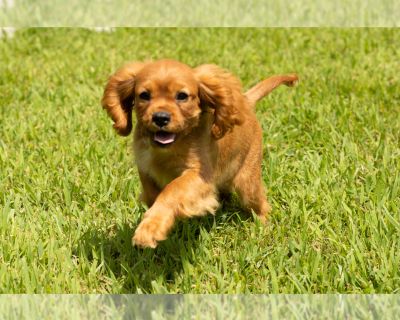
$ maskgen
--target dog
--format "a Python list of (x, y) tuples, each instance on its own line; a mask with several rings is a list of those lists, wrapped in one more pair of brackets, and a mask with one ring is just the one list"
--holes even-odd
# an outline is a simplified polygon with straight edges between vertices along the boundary
[(244, 209), (253, 213), (264, 223), (272, 208), (267, 201), (261, 175), (262, 147), (262, 130), (256, 118), (254, 109), (257, 101), (282, 84), (293, 86), (299, 78), (294, 74), (273, 76), (259, 83), (243, 94), (241, 82), (232, 74), (216, 65), (206, 64), (193, 68), (183, 63), (172, 60), (161, 60), (151, 62), (134, 62), (127, 64), (110, 77), (104, 91), (102, 105), (114, 122), (113, 126), (119, 135), (128, 136), (132, 130), (132, 112), (135, 112), (137, 119), (134, 132), (134, 152), (142, 189), (141, 200), (149, 207), (131, 239), (134, 246), (155, 248), (159, 242), (166, 239), (177, 218), (189, 218), (215, 212), (219, 204), (219, 196), (236, 192)]

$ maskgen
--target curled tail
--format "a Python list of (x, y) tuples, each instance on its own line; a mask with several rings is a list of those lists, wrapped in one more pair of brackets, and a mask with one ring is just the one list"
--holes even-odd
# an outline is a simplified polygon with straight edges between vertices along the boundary
[(251, 106), (254, 107), (257, 101), (258, 101), (267, 95), (276, 88), (282, 84), (284, 84), (287, 86), (294, 86), (298, 80), (298, 76), (295, 74), (291, 74), (289, 75), (280, 75), (272, 76), (262, 81), (251, 88), (245, 93), (245, 95), (250, 103)]

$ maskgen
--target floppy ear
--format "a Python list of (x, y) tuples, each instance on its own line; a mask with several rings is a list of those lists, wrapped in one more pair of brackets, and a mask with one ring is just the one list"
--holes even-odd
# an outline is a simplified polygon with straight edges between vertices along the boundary
[(236, 125), (241, 125), (244, 121), (244, 117), (242, 111), (245, 101), (242, 92), (242, 88), (239, 80), (234, 76), (216, 65), (206, 64), (207, 65), (202, 65), (194, 69), (195, 75), (199, 83), (199, 94), (202, 107), (206, 107), (207, 106), (214, 109), (214, 122), (212, 128), (212, 134), (216, 139), (220, 139)]
[(113, 126), (120, 135), (125, 136), (129, 135), (132, 129), (132, 111), (134, 100), (135, 75), (142, 69), (144, 63), (140, 62), (134, 62), (126, 65), (120, 69), (113, 75), (109, 79), (104, 91), (102, 102), (103, 108), (107, 110), (108, 114), (114, 122)]

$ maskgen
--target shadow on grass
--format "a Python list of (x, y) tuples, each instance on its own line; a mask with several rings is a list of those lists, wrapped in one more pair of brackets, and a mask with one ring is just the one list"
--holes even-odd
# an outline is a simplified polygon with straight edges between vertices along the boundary
[(166, 289), (169, 282), (174, 282), (176, 278), (183, 270), (184, 263), (196, 264), (197, 252), (202, 244), (202, 234), (208, 234), (212, 229), (230, 221), (240, 225), (243, 221), (252, 218), (241, 212), (240, 206), (234, 203), (224, 201), (215, 216), (210, 215), (177, 222), (168, 239), (160, 243), (156, 249), (142, 249), (131, 246), (131, 238), (136, 227), (126, 223), (115, 226), (109, 231), (90, 229), (81, 237), (77, 250), (77, 256), (93, 264), (96, 260), (98, 264), (103, 264), (101, 273), (119, 283), (120, 289), (118, 293), (135, 293), (139, 292), (148, 293), (167, 293)]

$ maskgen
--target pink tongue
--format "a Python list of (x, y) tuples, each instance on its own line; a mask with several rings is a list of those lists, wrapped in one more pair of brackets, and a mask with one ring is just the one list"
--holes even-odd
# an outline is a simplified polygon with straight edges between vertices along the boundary
[(154, 140), (159, 143), (164, 144), (168, 144), (174, 142), (175, 138), (176, 135), (174, 133), (159, 131), (160, 132), (156, 132), (154, 136)]

